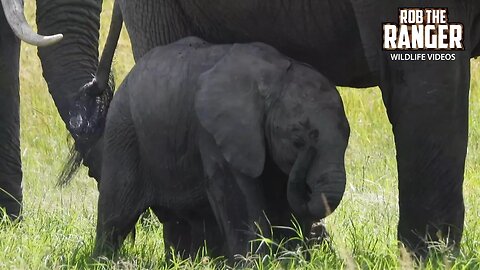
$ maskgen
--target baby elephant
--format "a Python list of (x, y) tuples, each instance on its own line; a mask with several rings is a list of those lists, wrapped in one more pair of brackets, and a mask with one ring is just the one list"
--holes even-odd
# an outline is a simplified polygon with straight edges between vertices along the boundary
[[(166, 246), (192, 253), (206, 242), (208, 247), (230, 258), (237, 254), (246, 254), (258, 228), (269, 233), (269, 225), (289, 225), (294, 215), (307, 232), (313, 222), (330, 214), (340, 204), (345, 188), (344, 156), (349, 136), (349, 127), (340, 97), (334, 86), (313, 68), (283, 56), (273, 48), (262, 43), (219, 45), (209, 44), (192, 36), (167, 46), (155, 48), (136, 64), (116, 93), (109, 109), (104, 136), (99, 143), (103, 144), (102, 167), (96, 172), (99, 183), (99, 197), (96, 248), (96, 255), (117, 250), (142, 213), (150, 206), (164, 224)], [(284, 231), (275, 237), (289, 237)]]

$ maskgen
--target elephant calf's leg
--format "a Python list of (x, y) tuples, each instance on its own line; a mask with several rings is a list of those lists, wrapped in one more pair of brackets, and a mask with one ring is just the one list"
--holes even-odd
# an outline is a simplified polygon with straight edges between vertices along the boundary
[[(108, 122), (105, 133), (101, 178), (99, 182), (99, 196), (98, 209), (97, 232), (94, 256), (106, 255), (110, 255), (118, 250), (126, 237), (131, 232), (142, 213), (150, 206), (145, 191), (144, 181), (139, 171), (139, 161), (138, 144), (133, 124), (129, 121), (130, 117), (119, 113), (119, 107), (112, 106), (112, 114)], [(120, 111), (124, 110), (128, 112), (128, 106), (126, 105)]]
[(115, 253), (121, 246), (126, 237), (133, 229), (140, 216), (146, 208), (143, 203), (143, 197), (136, 187), (129, 185), (123, 185), (125, 180), (120, 178), (121, 175), (128, 177), (129, 172), (120, 169), (118, 172), (117, 185), (110, 185), (103, 188), (101, 182), (98, 210), (97, 230), (94, 256), (109, 256)]
[(114, 185), (110, 185), (106, 187), (102, 187), (102, 182), (101, 184), (98, 208), (97, 230), (94, 254), (94, 256), (109, 256), (115, 253), (121, 246), (126, 237), (133, 229), (140, 216), (146, 208), (143, 203), (143, 197), (136, 187), (129, 185), (123, 185), (125, 180), (121, 178), (121, 175), (128, 177), (129, 172), (120, 169), (118, 172), (118, 178), (116, 178), (118, 188)]
[(206, 134), (202, 138), (200, 145), (201, 155), (207, 178), (207, 193), (209, 201), (216, 219), (225, 239), (229, 258), (233, 260), (236, 255), (246, 255), (253, 243), (252, 241), (259, 238), (257, 234), (260, 233), (268, 234), (269, 230), (264, 211), (265, 207), (262, 182), (258, 179), (253, 179), (241, 173), (232, 170), (226, 162), (211, 136)]
[(220, 233), (220, 230), (216, 222), (215, 217), (211, 211), (212, 210), (206, 210), (210, 212), (203, 214), (196, 213), (191, 215), (188, 219), (181, 219), (175, 216), (167, 221), (163, 222), (163, 231), (166, 255), (166, 259), (169, 263), (173, 258), (173, 253), (180, 256), (183, 259), (187, 259), (189, 255), (194, 260), (201, 250), (206, 245), (208, 255), (215, 257), (220, 255), (224, 244), (224, 240)]
[(173, 259), (173, 255), (179, 255), (182, 259), (186, 259), (190, 252), (191, 242), (191, 226), (186, 220), (180, 219), (175, 218), (174, 220), (170, 220), (163, 223), (163, 231), (166, 261), (169, 262)]
[[(200, 211), (202, 213), (196, 213), (190, 216), (189, 221), (191, 228), (191, 237), (192, 241), (190, 249), (190, 257), (195, 258), (199, 255), (206, 255), (214, 257), (221, 256), (222, 254), (225, 243), (225, 239), (222, 237), (220, 228), (219, 227), (210, 205), (206, 205), (206, 207)], [(205, 254), (201, 252), (205, 251)], [(205, 250), (201, 249), (206, 248)]]
[(0, 208), (4, 209), (10, 218), (14, 218), (18, 217), (21, 211), (22, 195), (22, 175), (20, 155), (20, 146), (19, 135), (20, 131), (19, 114), (19, 61), (20, 43), (11, 30), (5, 18), (0, 4)]
[(457, 60), (452, 62), (405, 62), (387, 63), (386, 81), (382, 87), (384, 99), (394, 131), (397, 154), (399, 185), (399, 204), (400, 214), (398, 228), (398, 239), (421, 258), (428, 254), (430, 241), (444, 241), (449, 246), (458, 248), (462, 235), (464, 218), (464, 206), (462, 190), (468, 133), (469, 58), (466, 52), (457, 52)]

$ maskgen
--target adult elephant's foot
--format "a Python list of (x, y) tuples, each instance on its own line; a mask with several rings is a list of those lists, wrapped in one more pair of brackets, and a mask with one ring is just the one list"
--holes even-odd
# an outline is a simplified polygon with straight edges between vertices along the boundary
[[(454, 208), (458, 209), (453, 213), (448, 214), (448, 217), (443, 219), (449, 219), (448, 223), (440, 221), (432, 221), (425, 218), (431, 215), (431, 211), (426, 211), (426, 209), (410, 209), (411, 215), (401, 217), (398, 227), (398, 238), (402, 245), (418, 259), (423, 260), (430, 256), (436, 256), (437, 254), (446, 255), (451, 255), (456, 256), (459, 252), (463, 229), (463, 221), (464, 209), (463, 204), (459, 204)], [(406, 206), (400, 206), (405, 210)]]
[(0, 173), (0, 219), (3, 219), (4, 215), (5, 215), (12, 220), (20, 220), (21, 216), (22, 204), (22, 196), (21, 179), (21, 175), (7, 175)]

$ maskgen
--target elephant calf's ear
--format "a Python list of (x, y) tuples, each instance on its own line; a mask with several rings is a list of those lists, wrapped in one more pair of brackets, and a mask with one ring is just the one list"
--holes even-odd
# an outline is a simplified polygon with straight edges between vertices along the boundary
[(262, 173), (265, 161), (264, 116), (264, 100), (259, 91), (259, 83), (264, 87), (270, 80), (270, 84), (281, 76), (289, 66), (284, 61), (276, 62), (279, 58), (272, 57), (272, 52), (259, 47), (244, 45), (234, 45), (230, 51), (210, 70), (200, 76), (195, 103), (196, 112), (201, 125), (213, 136), (225, 159), (235, 169), (253, 178), (258, 177)]

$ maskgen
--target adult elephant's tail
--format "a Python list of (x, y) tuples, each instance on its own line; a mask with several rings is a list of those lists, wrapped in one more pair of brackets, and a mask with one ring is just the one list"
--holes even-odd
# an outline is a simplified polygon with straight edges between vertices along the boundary
[(49, 36), (44, 36), (40, 35), (33, 31), (33, 30), (27, 22), (24, 15), (23, 2), (22, 0), (1, 0), (2, 5), (4, 10), (5, 16), (11, 28), (17, 37), (22, 40), (32, 45), (39, 46), (45, 46), (52, 45), (58, 42), (63, 38), (63, 34), (57, 34)]
[(111, 23), (108, 36), (99, 64), (97, 71), (95, 76), (99, 90), (103, 90), (107, 88), (109, 80), (114, 54), (117, 46), (121, 31), (123, 22), (123, 17), (117, 0), (114, 4)]
[[(82, 163), (89, 168), (88, 175), (94, 177), (98, 182), (100, 179), (101, 160), (103, 140), (101, 136), (103, 135), (103, 128), (99, 138), (95, 138), (91, 139), (89, 135), (94, 134), (98, 126), (92, 123), (100, 122), (94, 116), (88, 121), (81, 121), (76, 125), (70, 125), (70, 130), (76, 137), (75, 145), (70, 149), (70, 156), (58, 178), (57, 184), (61, 186), (67, 185), (73, 178)], [(93, 80), (80, 89), (86, 96), (101, 97), (107, 97), (108, 100), (102, 102), (104, 114), (97, 114), (101, 116), (106, 114), (114, 87), (113, 77), (111, 71), (112, 64), (114, 55), (120, 35), (123, 22), (122, 14), (118, 2), (114, 3), (111, 23), (106, 43)], [(81, 114), (85, 111), (77, 111), (78, 115), (72, 114), (71, 117), (81, 119), (86, 118)]]

